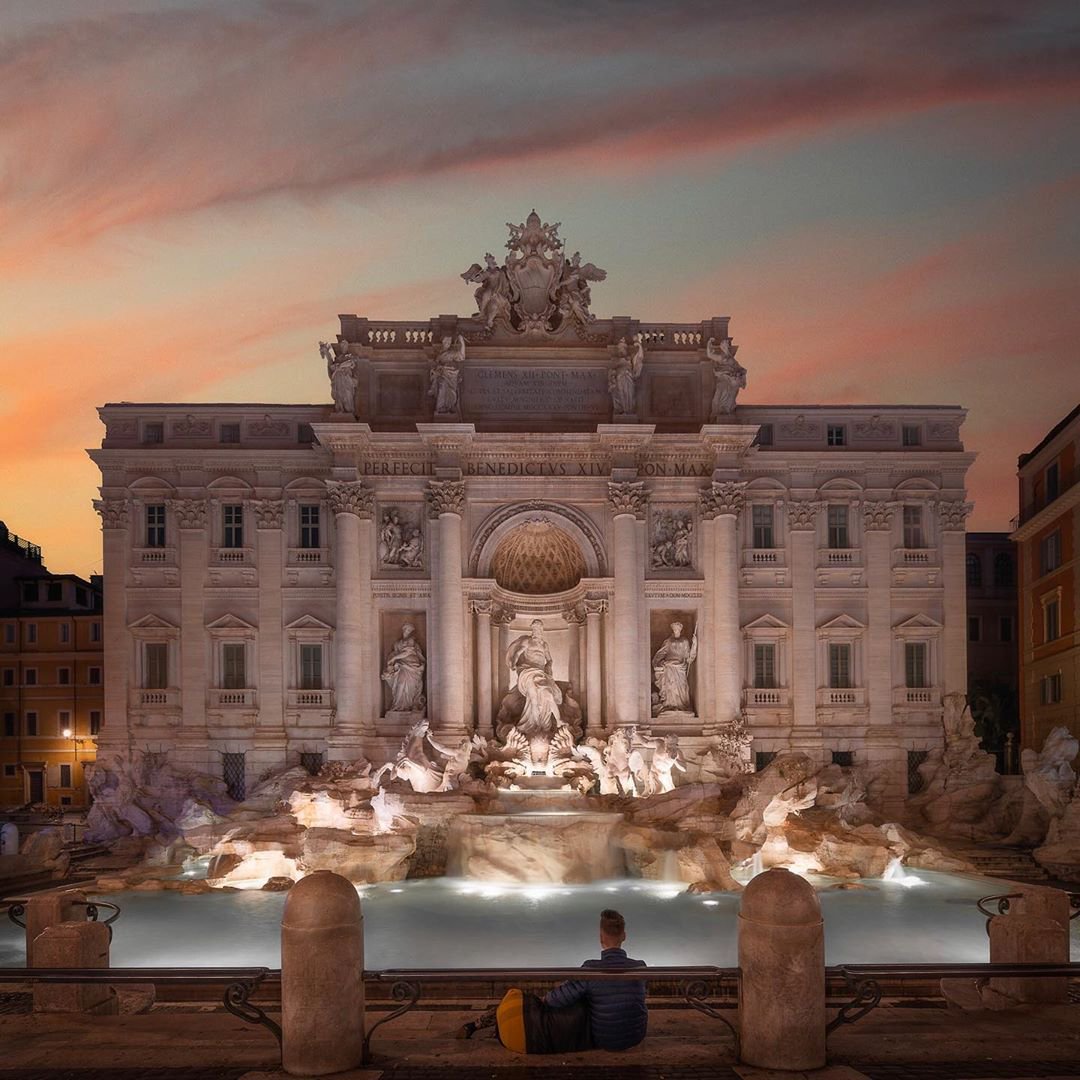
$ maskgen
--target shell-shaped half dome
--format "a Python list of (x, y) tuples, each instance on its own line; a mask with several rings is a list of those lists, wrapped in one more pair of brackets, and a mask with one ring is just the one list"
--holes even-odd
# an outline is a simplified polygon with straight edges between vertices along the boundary
[(507, 535), (498, 546), (491, 563), (491, 572), (499, 586), (507, 590), (525, 594), (540, 595), (558, 593), (574, 587), (586, 573), (586, 566), (579, 547), (573, 539), (546, 519), (539, 519), (521, 524)]

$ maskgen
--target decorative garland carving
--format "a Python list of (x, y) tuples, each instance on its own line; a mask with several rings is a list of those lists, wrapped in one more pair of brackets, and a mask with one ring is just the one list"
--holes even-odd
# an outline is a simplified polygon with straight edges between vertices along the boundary
[(585, 623), (586, 619), (586, 608), (584, 604), (579, 604), (565, 610), (562, 614), (564, 619), (568, 624), (581, 625)]
[(822, 503), (814, 501), (800, 501), (796, 502), (789, 502), (787, 508), (788, 512), (789, 528), (793, 531), (811, 530), (815, 528), (817, 516), (820, 511)]
[(283, 523), (284, 505), (283, 500), (263, 499), (253, 499), (247, 501), (255, 516), (256, 528), (262, 530), (280, 529)]
[(328, 480), (326, 483), (328, 499), (331, 510), (335, 515), (347, 513), (362, 518), (370, 518), (374, 517), (375, 501), (374, 490), (360, 481), (348, 481)]
[(714, 482), (699, 493), (699, 497), (703, 516), (709, 519), (724, 515), (738, 516), (744, 506), (746, 483), (739, 481)]
[(631, 514), (637, 518), (643, 518), (647, 509), (648, 495), (644, 481), (631, 481), (622, 483), (608, 482), (608, 489), (609, 498), (616, 516), (627, 514)]
[(436, 518), (445, 513), (460, 515), (464, 512), (465, 496), (465, 481), (439, 481), (433, 480), (428, 482), (426, 494), (429, 506), (429, 517)]
[(127, 529), (129, 522), (129, 508), (127, 500), (107, 498), (103, 499), (93, 500), (94, 509), (101, 515), (103, 529)]
[(174, 514), (179, 528), (184, 529), (205, 529), (207, 521), (207, 501), (203, 499), (173, 499), (166, 502)]
[(895, 510), (895, 504), (884, 501), (867, 501), (862, 504), (863, 519), (865, 531), (886, 531), (891, 529)]
[(942, 531), (965, 531), (967, 518), (974, 508), (973, 503), (957, 502), (941, 502), (938, 506)]

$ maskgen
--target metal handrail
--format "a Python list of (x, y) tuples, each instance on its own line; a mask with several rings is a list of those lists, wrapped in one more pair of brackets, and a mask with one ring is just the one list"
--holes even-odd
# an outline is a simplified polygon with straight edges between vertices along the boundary
[[(82, 906), (86, 908), (87, 921), (95, 922), (99, 921), (100, 908), (112, 909), (113, 914), (103, 920), (103, 924), (107, 927), (110, 944), (113, 938), (113, 932), (112, 925), (121, 914), (121, 910), (118, 905), (108, 902), (97, 900), (68, 900), (69, 904)], [(22, 920), (26, 913), (27, 898), (0, 900), (0, 907), (6, 907), (10, 921), (24, 930), (27, 925)]]

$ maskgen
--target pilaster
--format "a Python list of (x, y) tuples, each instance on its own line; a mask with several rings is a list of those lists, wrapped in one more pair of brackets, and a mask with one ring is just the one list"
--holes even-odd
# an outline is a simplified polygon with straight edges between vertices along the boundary
[(801, 501), (788, 504), (788, 524), (790, 535), (792, 595), (793, 718), (795, 728), (805, 730), (793, 733), (793, 737), (803, 734), (806, 729), (816, 728), (816, 623), (815, 600), (816, 523), (821, 503)]
[(109, 752), (124, 753), (130, 742), (128, 710), (130, 657), (127, 624), (127, 569), (130, 556), (130, 505), (126, 499), (104, 498), (93, 502), (101, 517), (103, 537), (103, 609), (102, 613), (103, 677), (103, 725), (97, 740), (98, 755), (103, 759)]
[(637, 521), (644, 518), (647, 506), (647, 494), (644, 481), (628, 481), (621, 483), (609, 483), (608, 490), (613, 513), (613, 556), (614, 690), (614, 706), (615, 726), (637, 724), (640, 718), (640, 692), (639, 635), (641, 591), (639, 587)]
[(181, 602), (181, 631), (180, 635), (181, 675), (180, 679), (182, 728), (188, 739), (206, 729), (206, 714), (207, 668), (204, 593), (208, 560), (208, 538), (207, 533), (208, 505), (206, 499), (176, 499), (169, 502), (179, 531), (179, 555)]
[(256, 554), (258, 569), (258, 725), (262, 735), (283, 734), (284, 720), (284, 666), (282, 633), (283, 619), (283, 534), (284, 502), (279, 499), (258, 499), (248, 501), (256, 525)]

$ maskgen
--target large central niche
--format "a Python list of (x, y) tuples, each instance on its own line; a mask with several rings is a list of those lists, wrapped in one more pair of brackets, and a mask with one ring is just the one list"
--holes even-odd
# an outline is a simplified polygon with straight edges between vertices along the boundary
[(517, 526), (500, 543), (491, 561), (491, 573), (499, 586), (509, 591), (532, 595), (544, 595), (562, 592), (574, 587), (586, 573), (586, 565), (577, 543), (563, 531), (546, 519), (536, 519)]

